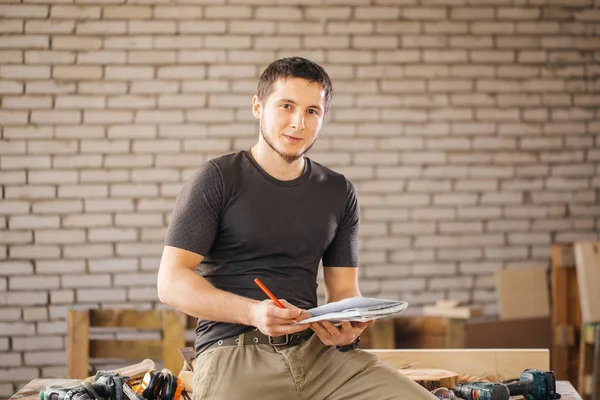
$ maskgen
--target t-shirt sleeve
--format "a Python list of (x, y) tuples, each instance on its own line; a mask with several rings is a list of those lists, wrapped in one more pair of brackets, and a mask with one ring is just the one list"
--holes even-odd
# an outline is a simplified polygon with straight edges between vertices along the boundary
[(219, 169), (211, 160), (202, 165), (199, 169), (184, 185), (178, 195), (167, 231), (165, 245), (181, 248), (204, 256), (208, 254), (217, 234), (219, 225), (219, 219), (223, 203), (223, 182)]
[(323, 267), (357, 267), (359, 263), (358, 250), (359, 208), (356, 192), (354, 186), (350, 181), (346, 180), (346, 198), (345, 209), (341, 221), (334, 238), (329, 246), (326, 250), (323, 256)]

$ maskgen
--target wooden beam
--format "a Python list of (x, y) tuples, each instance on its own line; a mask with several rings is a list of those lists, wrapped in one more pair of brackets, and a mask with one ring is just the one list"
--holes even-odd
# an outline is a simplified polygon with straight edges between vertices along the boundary
[(154, 310), (141, 311), (133, 310), (107, 309), (97, 309), (92, 311), (90, 323), (94, 327), (127, 327), (141, 329), (154, 329), (158, 330), (162, 329), (162, 321), (159, 313)]
[(88, 377), (89, 359), (89, 311), (85, 310), (69, 310), (67, 318), (67, 361), (68, 377), (74, 379), (84, 379)]
[(600, 243), (596, 242), (579, 242), (575, 244), (575, 252), (577, 275), (579, 286), (580, 297), (583, 323), (600, 323)]
[(411, 363), (419, 362), (418, 368), (436, 368), (447, 369), (462, 374), (477, 376), (492, 375), (498, 380), (518, 378), (523, 371), (528, 368), (535, 368), (545, 370), (549, 370), (549, 349), (495, 349), (491, 350), (485, 349), (445, 349), (431, 350), (366, 350), (379, 356), (380, 360), (395, 368), (399, 368), (404, 365)]
[[(162, 359), (163, 353), (163, 348), (161, 340), (90, 340), (90, 357), (95, 358), (111, 358), (116, 359), (140, 361), (146, 358), (157, 360)], [(175, 351), (178, 357), (177, 349)]]
[(162, 333), (163, 337), (162, 360), (163, 358), (165, 368), (169, 369), (173, 374), (178, 375), (183, 366), (178, 349), (185, 347), (185, 338), (186, 318), (184, 314), (178, 311), (164, 310), (162, 312)]

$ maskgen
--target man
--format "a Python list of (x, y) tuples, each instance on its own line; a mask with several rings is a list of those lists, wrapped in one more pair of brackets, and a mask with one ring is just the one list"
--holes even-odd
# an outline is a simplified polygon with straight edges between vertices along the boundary
[[(311, 316), (305, 310), (317, 306), (316, 281), (319, 262), (323, 262), (327, 303), (359, 295), (357, 236), (359, 211), (354, 187), (345, 177), (303, 156), (315, 142), (331, 102), (332, 88), (328, 75), (318, 64), (295, 56), (275, 61), (261, 75), (251, 111), (259, 121), (259, 141), (249, 150), (223, 156), (206, 162), (184, 186), (178, 197), (169, 226), (158, 276), (159, 300), (199, 319), (196, 331), (193, 396), (195, 400), (278, 399), (393, 399), (414, 400), (434, 398), (431, 394), (390, 368), (381, 364), (376, 356), (355, 349), (360, 334), (369, 324), (342, 322), (339, 329), (329, 321), (301, 325), (301, 320)], [(278, 308), (253, 281), (258, 277), (287, 308)]]

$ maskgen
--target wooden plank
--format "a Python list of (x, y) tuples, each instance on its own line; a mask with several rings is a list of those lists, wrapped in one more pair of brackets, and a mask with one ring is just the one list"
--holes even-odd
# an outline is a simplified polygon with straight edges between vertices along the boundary
[(581, 324), (581, 314), (579, 304), (579, 292), (577, 284), (577, 275), (575, 267), (575, 260), (574, 247), (572, 243), (562, 243), (552, 245), (552, 274), (551, 278), (552, 294), (552, 324), (553, 328), (552, 363), (552, 368), (557, 378), (574, 382), (578, 382), (578, 350), (577, 341)]
[(178, 311), (162, 310), (162, 333), (163, 337), (162, 360), (163, 358), (165, 368), (169, 369), (173, 374), (178, 375), (183, 366), (178, 349), (185, 347), (185, 335), (186, 319), (184, 314)]
[(438, 368), (451, 370), (460, 374), (465, 374), (477, 376), (492, 375), (499, 380), (517, 378), (526, 368), (535, 368), (545, 370), (549, 370), (549, 351), (545, 349), (516, 349), (512, 350), (498, 349), (494, 350), (486, 349), (434, 349), (429, 350), (367, 350), (379, 356), (381, 360), (394, 368), (398, 368), (409, 363), (419, 362), (418, 368)]
[(466, 342), (465, 319), (449, 319), (448, 324), (448, 328), (446, 332), (445, 343), (445, 347), (451, 349), (464, 348)]
[(80, 379), (84, 379), (88, 377), (89, 359), (89, 311), (85, 310), (69, 310), (67, 318), (67, 373), (69, 378)]
[(97, 309), (91, 311), (91, 318), (90, 322), (92, 327), (127, 327), (141, 329), (154, 329), (158, 330), (162, 329), (162, 321), (160, 315), (160, 313), (155, 310), (138, 311), (136, 310), (110, 309)]
[(579, 287), (582, 317), (584, 323), (600, 323), (600, 243), (596, 242), (579, 242), (575, 244), (575, 253), (577, 274)]
[(375, 321), (373, 325), (367, 328), (370, 332), (371, 340), (371, 344), (372, 348), (385, 349), (395, 349), (395, 324), (392, 318), (386, 318), (384, 319), (380, 319)]
[(546, 267), (530, 267), (528, 268), (509, 268), (497, 271), (495, 275), (497, 286), (499, 315), (501, 319), (533, 318), (550, 316), (549, 296), (547, 284)]
[[(161, 360), (164, 352), (161, 340), (90, 340), (90, 357), (95, 358), (108, 358), (141, 361), (147, 358), (155, 360)], [(178, 357), (177, 349), (175, 351)]]

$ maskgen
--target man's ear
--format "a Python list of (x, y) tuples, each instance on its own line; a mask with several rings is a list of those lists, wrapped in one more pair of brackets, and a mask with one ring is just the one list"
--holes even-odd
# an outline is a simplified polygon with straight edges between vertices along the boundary
[(262, 104), (256, 95), (254, 96), (253, 97), (253, 101), (252, 110), (253, 114), (256, 119), (260, 119), (260, 117), (262, 110)]

